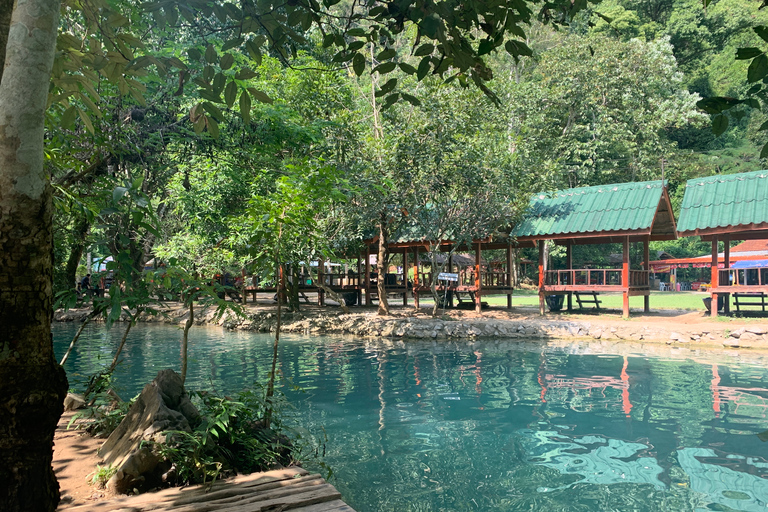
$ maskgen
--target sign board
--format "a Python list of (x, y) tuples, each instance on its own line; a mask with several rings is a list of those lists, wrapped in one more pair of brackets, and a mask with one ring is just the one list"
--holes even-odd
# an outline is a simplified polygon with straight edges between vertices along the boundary
[(455, 273), (440, 273), (438, 276), (438, 280), (447, 281), (454, 281), (458, 282), (459, 278), (459, 274)]

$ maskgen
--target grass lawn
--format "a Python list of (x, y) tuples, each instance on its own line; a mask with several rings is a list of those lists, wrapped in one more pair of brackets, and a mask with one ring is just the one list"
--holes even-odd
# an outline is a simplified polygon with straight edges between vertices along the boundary
[[(702, 299), (709, 296), (709, 294), (700, 292), (668, 292), (650, 291), (650, 309), (704, 310)], [(530, 290), (515, 290), (512, 299), (513, 307), (527, 306), (538, 307), (538, 293)], [(601, 301), (601, 308), (612, 309), (622, 309), (622, 293), (602, 293), (598, 296)], [(496, 296), (483, 296), (483, 300), (492, 306), (501, 307), (506, 307), (506, 296), (498, 295)], [(643, 309), (643, 296), (630, 297), (630, 309)], [(430, 298), (421, 298), (420, 303), (425, 305), (432, 302)], [(574, 297), (573, 302), (574, 309), (579, 309)]]

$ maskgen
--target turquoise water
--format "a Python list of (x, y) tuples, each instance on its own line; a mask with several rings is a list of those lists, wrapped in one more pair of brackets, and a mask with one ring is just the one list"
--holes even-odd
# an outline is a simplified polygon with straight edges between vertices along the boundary
[[(718, 353), (659, 348), (663, 353), (653, 356), (642, 353), (643, 347), (522, 343), (518, 341), (468, 342), (395, 342), (346, 338), (286, 336), (280, 345), (280, 369), (285, 380), (304, 389), (282, 388), (296, 408), (297, 421), (311, 431), (328, 437), (325, 461), (335, 470), (334, 484), (358, 512), (399, 511), (603, 511), (768, 510), (768, 445), (756, 435), (768, 429), (768, 358), (746, 352)], [(188, 387), (230, 393), (266, 378), (270, 362), (272, 337), (208, 328), (192, 328)], [(138, 325), (131, 334), (124, 360), (116, 379), (122, 397), (131, 397), (163, 367), (179, 368), (179, 330), (170, 326)], [(121, 331), (96, 326), (88, 329), (66, 366), (71, 384), (109, 363)], [(61, 357), (77, 326), (57, 323), (54, 327), (55, 352)]]

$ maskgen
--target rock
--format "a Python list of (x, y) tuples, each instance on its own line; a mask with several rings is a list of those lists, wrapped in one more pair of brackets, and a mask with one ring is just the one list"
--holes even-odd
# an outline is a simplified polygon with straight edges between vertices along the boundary
[(746, 328), (746, 331), (753, 334), (758, 335), (762, 335), (768, 333), (768, 330), (763, 326), (754, 326)]
[(147, 447), (141, 448), (142, 441), (162, 442), (164, 438), (162, 432), (166, 430), (180, 430), (189, 431), (199, 422), (200, 416), (184, 389), (180, 376), (172, 370), (162, 370), (152, 382), (147, 384), (136, 401), (130, 408), (124, 419), (99, 450), (99, 455), (104, 459), (104, 463), (117, 468), (117, 472), (106, 485), (114, 492), (124, 493), (138, 487), (151, 487), (155, 482), (148, 481), (160, 461)]
[(603, 334), (603, 330), (600, 328), (598, 328), (590, 331), (590, 335), (595, 339), (599, 339), (601, 338)]
[(675, 332), (671, 332), (670, 335), (670, 340), (680, 342), (687, 342), (689, 341), (686, 337), (679, 333)]
[(73, 393), (68, 393), (64, 400), (64, 411), (70, 411), (77, 410), (83, 408), (85, 405), (85, 401), (82, 395), (77, 394)]
[(734, 338), (740, 338), (743, 333), (746, 332), (746, 329), (742, 328), (740, 328), (730, 333), (730, 336)]

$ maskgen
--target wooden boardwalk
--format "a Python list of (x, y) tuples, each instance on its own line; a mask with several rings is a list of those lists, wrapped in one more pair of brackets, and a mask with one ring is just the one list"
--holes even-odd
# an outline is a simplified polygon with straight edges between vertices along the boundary
[(66, 512), (134, 512), (157, 511), (184, 512), (355, 512), (342, 501), (340, 493), (318, 474), (311, 474), (301, 468), (286, 469), (240, 476), (227, 480), (217, 482), (212, 486), (194, 486), (183, 488), (171, 488), (157, 492), (121, 498), (68, 508)]

